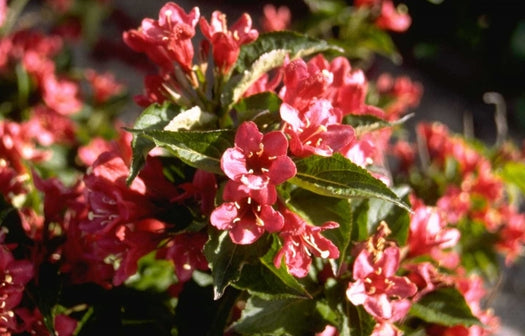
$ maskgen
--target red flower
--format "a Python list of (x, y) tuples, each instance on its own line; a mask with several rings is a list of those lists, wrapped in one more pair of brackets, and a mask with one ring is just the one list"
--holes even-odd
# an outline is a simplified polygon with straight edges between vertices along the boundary
[(68, 116), (77, 112), (82, 108), (82, 103), (79, 97), (79, 93), (80, 89), (77, 83), (73, 81), (63, 78), (59, 79), (52, 74), (45, 76), (42, 83), (43, 87), (42, 97), (47, 106), (48, 106), (60, 114)]
[(290, 150), (295, 156), (303, 157), (315, 154), (323, 156), (330, 156), (344, 147), (350, 144), (354, 139), (354, 132), (352, 126), (340, 124), (342, 116), (340, 110), (333, 107), (328, 100), (320, 99), (311, 102), (307, 110), (302, 113), (289, 104), (285, 103), (281, 104), (280, 110), (281, 118), (286, 124), (285, 132), (290, 136)]
[(244, 184), (250, 189), (257, 190), (266, 189), (270, 185), (277, 185), (287, 180), (296, 174), (296, 167), (292, 160), (287, 156), (288, 142), (284, 134), (278, 131), (274, 131), (263, 135), (258, 129), (256, 124), (252, 122), (245, 122), (238, 127), (235, 139), (235, 147), (227, 149), (224, 153), (221, 159), (221, 168), (230, 179)]
[(263, 235), (265, 231), (272, 232), (277, 232), (281, 230), (284, 224), (283, 216), (277, 211), (272, 208), (271, 204), (275, 203), (277, 196), (275, 187), (259, 190), (254, 190), (250, 189), (244, 184), (232, 181), (228, 181), (225, 187), (223, 195), (223, 199), (228, 202), (222, 204), (213, 211), (210, 218), (211, 224), (221, 230), (230, 230), (229, 234), (233, 242), (237, 244), (250, 244), (254, 242)]
[(236, 61), (240, 51), (240, 46), (251, 42), (257, 39), (258, 35), (258, 31), (252, 28), (252, 21), (250, 16), (245, 13), (228, 29), (225, 15), (219, 11), (214, 11), (209, 24), (204, 18), (200, 18), (200, 25), (203, 35), (211, 42), (213, 49), (213, 56), (216, 67), (223, 73), (228, 73), (231, 68)]
[(120, 224), (124, 224), (146, 218), (153, 214), (155, 208), (145, 195), (146, 191), (146, 187), (144, 183), (140, 178), (136, 178), (129, 188), (125, 181), (129, 173), (128, 168), (120, 157), (111, 152), (105, 152), (96, 160), (90, 173), (85, 176), (84, 181), (86, 188), (86, 195), (87, 201), (90, 211), (87, 219), (81, 225), (81, 229), (91, 233), (105, 234), (112, 231)]
[(358, 255), (354, 263), (353, 270), (353, 277), (355, 281), (350, 283), (346, 292), (348, 299), (355, 305), (363, 305), (366, 311), (376, 318), (383, 320), (400, 320), (407, 312), (409, 307), (406, 308), (407, 298), (417, 293), (417, 287), (406, 277), (396, 276), (395, 274), (399, 268), (400, 254), (399, 248), (391, 246), (383, 250), (375, 251), (370, 251), (365, 248)]
[(171, 199), (171, 201), (183, 201), (191, 198), (198, 202), (202, 214), (208, 215), (213, 211), (216, 192), (218, 188), (216, 179), (214, 174), (198, 169), (194, 175), (192, 181), (178, 186), (178, 187), (184, 191), (179, 195)]
[(9, 331), (14, 331), (17, 327), (17, 320), (13, 311), (21, 302), (26, 284), (32, 279), (34, 271), (32, 263), (27, 260), (16, 260), (9, 249), (3, 243), (3, 237), (0, 233), (0, 334), (7, 330), (7, 335), (10, 335)]
[(0, 0), (0, 27), (2, 26), (5, 21), (5, 20), (7, 16), (7, 0)]
[(174, 237), (163, 250), (160, 250), (157, 254), (157, 258), (161, 257), (172, 261), (175, 267), (175, 271), (177, 278), (180, 282), (185, 282), (191, 279), (192, 274), (194, 270), (208, 270), (208, 263), (202, 251), (207, 239), (207, 235), (202, 233), (188, 233), (186, 234), (181, 234)]
[(100, 74), (94, 70), (88, 69), (85, 73), (86, 78), (92, 87), (93, 91), (93, 95), (95, 102), (99, 104), (104, 103), (110, 99), (110, 98), (119, 94), (124, 90), (124, 86), (116, 81), (114, 75), (108, 72)]
[(279, 268), (284, 257), (289, 273), (297, 277), (305, 277), (308, 273), (312, 259), (312, 255), (323, 258), (339, 258), (339, 251), (335, 245), (328, 239), (321, 235), (322, 231), (329, 229), (337, 228), (339, 224), (331, 221), (326, 222), (321, 226), (315, 226), (307, 224), (306, 221), (288, 209), (281, 210), (285, 220), (285, 225), (280, 235), (283, 239), (283, 247), (277, 254), (274, 259), (274, 263), (275, 267)]
[(402, 11), (395, 7), (391, 0), (383, 0), (381, 8), (381, 12), (375, 23), (380, 28), (397, 32), (404, 32), (410, 27), (411, 23), (411, 18), (408, 13)]
[(145, 52), (155, 63), (168, 70), (172, 67), (169, 66), (170, 60), (176, 61), (184, 71), (190, 72), (194, 53), (194, 51), (191, 39), (195, 34), (195, 28), (200, 16), (200, 12), (198, 7), (194, 7), (188, 14), (179, 6), (172, 2), (168, 2), (162, 7), (159, 13), (159, 19), (155, 20), (148, 18), (144, 19), (139, 30), (131, 30), (124, 33), (124, 41), (134, 50), (140, 52)]
[(332, 83), (334, 78), (333, 73), (326, 69), (320, 69), (317, 64), (312, 62), (306, 63), (301, 59), (297, 59), (287, 64), (284, 68), (284, 77), (283, 81), (284, 85), (279, 94), (283, 101), (300, 111), (302, 111), (308, 107), (312, 99), (323, 97)]
[(265, 32), (276, 31), (286, 30), (289, 26), (291, 21), (291, 12), (289, 8), (285, 6), (281, 6), (277, 8), (271, 4), (266, 4), (263, 8), (263, 13), (262, 26)]
[(24, 131), (38, 142), (41, 146), (49, 146), (56, 143), (67, 144), (71, 144), (76, 142), (75, 127), (73, 120), (70, 117), (60, 114), (52, 109), (43, 105), (39, 105), (33, 108), (30, 119), (26, 121), (22, 124)]
[(412, 196), (413, 210), (411, 216), (408, 241), (409, 253), (410, 258), (427, 254), (436, 260), (441, 262), (449, 267), (453, 267), (456, 262), (456, 254), (453, 252), (446, 253), (442, 250), (455, 246), (461, 236), (459, 230), (452, 228), (447, 228), (444, 219), (435, 207), (427, 206)]

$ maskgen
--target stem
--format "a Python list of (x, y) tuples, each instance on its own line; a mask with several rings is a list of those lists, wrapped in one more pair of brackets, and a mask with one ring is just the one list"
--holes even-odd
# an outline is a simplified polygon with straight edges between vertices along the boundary
[(15, 0), (11, 2), (11, 3), (8, 9), (6, 19), (2, 27), (0, 27), (0, 36), (5, 36), (10, 33), (16, 23), (17, 19), (29, 0)]
[(228, 287), (220, 300), (217, 310), (212, 322), (209, 330), (206, 336), (220, 336), (224, 335), (224, 331), (233, 307), (241, 293), (242, 292), (232, 287)]
[(497, 139), (495, 145), (500, 146), (506, 141), (508, 132), (508, 126), (507, 117), (506, 104), (504, 99), (502, 95), (496, 92), (486, 92), (483, 96), (484, 102), (488, 104), (495, 104), (495, 113), (494, 117), (496, 125), (497, 133)]

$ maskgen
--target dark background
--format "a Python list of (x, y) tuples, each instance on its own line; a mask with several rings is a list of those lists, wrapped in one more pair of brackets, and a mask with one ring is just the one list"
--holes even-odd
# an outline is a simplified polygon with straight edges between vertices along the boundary
[[(419, 121), (443, 121), (455, 132), (462, 132), (464, 116), (471, 116), (475, 136), (490, 144), (495, 141), (494, 105), (483, 103), (483, 93), (494, 91), (502, 95), (506, 104), (510, 135), (520, 143), (525, 137), (525, 24), (525, 12), (521, 9), (523, 1), (494, 0), (490, 1), (460, 0), (443, 0), (439, 4), (433, 3), (440, 0), (405, 0), (413, 22), (406, 33), (391, 33), (392, 37), (403, 59), (402, 64), (394, 64), (386, 58), (377, 56), (367, 72), (371, 80), (386, 71), (396, 75), (405, 75), (423, 84), (424, 93), (419, 107), (414, 110), (416, 116), (406, 124), (409, 130)], [(525, 330), (525, 263), (523, 259), (505, 272), (497, 288), (493, 288), (495, 294), (488, 299), (503, 323), (499, 336), (521, 336)], [(106, 37), (120, 44), (121, 29), (137, 28), (144, 17), (157, 18), (158, 12), (165, 2), (161, 0), (114, 0), (115, 7), (121, 10), (117, 27), (112, 27), (114, 34)], [(187, 11), (196, 6), (200, 7), (201, 15), (209, 18), (212, 11), (217, 9), (227, 14), (229, 22), (234, 22), (242, 12), (249, 12), (257, 26), (266, 1), (226, 0), (175, 1)], [(141, 92), (143, 74), (114, 61), (106, 48), (94, 54), (99, 67), (117, 71), (117, 77), (128, 85), (132, 95)], [(271, 1), (276, 5), (286, 5), (292, 9), (292, 21), (300, 20), (309, 14), (307, 8), (301, 0)], [(128, 120), (133, 120), (141, 110), (135, 106), (130, 106), (127, 111)], [(127, 54), (133, 62), (135, 55), (128, 50)]]

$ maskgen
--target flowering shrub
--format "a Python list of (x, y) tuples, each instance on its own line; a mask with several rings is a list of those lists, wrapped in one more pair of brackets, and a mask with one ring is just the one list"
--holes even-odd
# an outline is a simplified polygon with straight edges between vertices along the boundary
[[(290, 11), (268, 5), (264, 10), (263, 27), (271, 32), (259, 32), (247, 13), (231, 24), (220, 10), (205, 19), (197, 6), (188, 12), (173, 2), (163, 5), (157, 18), (144, 18), (138, 28), (124, 31), (123, 40), (132, 51), (145, 54), (158, 71), (144, 78), (144, 92), (134, 100), (145, 109), (132, 125), (125, 125), (117, 118), (118, 102), (126, 99), (125, 89), (112, 74), (71, 68), (65, 48), (76, 30), (55, 28), (53, 33), (15, 26), (13, 20), (24, 1), (0, 2), (0, 79), (2, 101), (0, 107), (0, 334), (89, 335), (99, 332), (174, 334), (245, 335), (487, 335), (497, 330), (498, 320), (484, 304), (485, 284), (495, 280), (498, 273), (498, 254), (504, 255), (507, 265), (519, 257), (525, 238), (525, 215), (519, 212), (523, 183), (524, 154), (509, 141), (491, 148), (451, 133), (443, 124), (431, 123), (417, 126), (418, 144), (408, 142), (402, 129), (407, 111), (418, 104), (423, 88), (406, 77), (394, 78), (386, 74), (371, 82), (348, 58), (349, 45), (335, 45), (308, 35), (282, 30), (289, 25)], [(405, 31), (411, 23), (407, 12), (395, 10), (391, 1), (358, 1), (349, 11), (363, 23), (359, 31)], [(56, 12), (81, 14), (82, 2), (47, 1)]]

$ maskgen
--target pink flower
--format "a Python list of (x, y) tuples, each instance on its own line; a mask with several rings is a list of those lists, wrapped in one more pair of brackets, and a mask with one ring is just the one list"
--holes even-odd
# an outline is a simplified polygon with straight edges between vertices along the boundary
[(26, 284), (33, 278), (34, 274), (33, 264), (27, 260), (16, 260), (9, 249), (4, 244), (2, 235), (0, 235), (0, 332), (7, 330), (7, 335), (10, 335), (9, 331), (15, 332), (17, 325), (17, 319), (13, 310), (21, 303)]
[(163, 73), (168, 72), (173, 70), (172, 58), (168, 52), (165, 47), (157, 42), (153, 42), (148, 39), (145, 35), (142, 30), (128, 30), (123, 33), (123, 40), (127, 46), (136, 52), (140, 52), (145, 53), (148, 58), (159, 67)]
[(221, 230), (229, 230), (229, 234), (233, 242), (237, 244), (251, 244), (261, 237), (266, 231), (271, 232), (277, 232), (282, 229), (284, 220), (282, 215), (271, 206), (276, 201), (277, 197), (275, 187), (259, 190), (250, 189), (244, 184), (233, 181), (228, 181), (224, 189), (223, 198), (227, 202), (222, 204), (213, 211), (210, 217), (211, 224)]
[(0, 0), (0, 27), (3, 25), (7, 16), (7, 0)]
[(207, 235), (202, 233), (188, 233), (176, 235), (172, 240), (170, 240), (166, 247), (161, 250), (157, 253), (157, 258), (163, 258), (172, 261), (175, 267), (175, 272), (179, 281), (184, 282), (190, 280), (194, 270), (208, 270), (208, 263), (202, 251), (207, 239)]
[(158, 20), (147, 18), (142, 21), (140, 30), (132, 30), (124, 33), (124, 41), (134, 50), (140, 52), (144, 52), (157, 64), (164, 68), (170, 69), (170, 60), (176, 61), (185, 72), (190, 72), (194, 53), (194, 51), (191, 39), (195, 34), (195, 28), (200, 16), (200, 12), (198, 7), (194, 7), (189, 13), (185, 13), (183, 9), (178, 5), (172, 2), (168, 2), (160, 10)]
[(32, 174), (34, 182), (36, 188), (43, 193), (44, 197), (43, 196), (44, 215), (47, 221), (51, 222), (64, 223), (64, 213), (69, 212), (67, 211), (80, 213), (84, 209), (82, 195), (82, 189), (79, 183), (70, 187), (66, 187), (58, 178), (51, 178), (44, 180), (35, 172)]
[(157, 103), (161, 104), (166, 101), (168, 96), (164, 87), (165, 84), (163, 76), (153, 75), (146, 75), (144, 78), (144, 93), (134, 96), (134, 100), (138, 105), (142, 107), (146, 107), (153, 103)]
[(211, 42), (213, 49), (213, 57), (216, 67), (223, 73), (228, 73), (231, 68), (236, 61), (240, 51), (240, 46), (252, 42), (258, 38), (258, 31), (252, 28), (252, 21), (250, 16), (245, 13), (228, 29), (227, 26), (226, 15), (218, 11), (214, 11), (209, 24), (204, 18), (200, 18), (200, 25), (203, 35)]
[(92, 88), (93, 92), (93, 96), (96, 103), (100, 104), (104, 103), (113, 97), (119, 94), (124, 90), (124, 86), (116, 81), (113, 74), (108, 72), (100, 74), (94, 70), (88, 69), (85, 73), (86, 78), (90, 84)]
[(132, 154), (131, 146), (132, 134), (126, 131), (123, 131), (118, 123), (115, 128), (119, 129), (118, 136), (117, 138), (109, 141), (101, 137), (94, 137), (86, 146), (81, 146), (78, 150), (78, 158), (85, 166), (91, 166), (101, 154), (109, 151), (118, 154), (123, 160), (126, 165), (130, 165)]
[(284, 134), (278, 131), (273, 131), (263, 135), (258, 129), (256, 124), (250, 121), (242, 123), (238, 129), (235, 138), (235, 147), (227, 149), (222, 156), (221, 161), (221, 167), (224, 172), (230, 179), (245, 184), (249, 189), (258, 190), (265, 189), (272, 185), (277, 185), (287, 180), (296, 174), (296, 167), (292, 160), (287, 156), (288, 142)]
[(183, 192), (175, 198), (172, 198), (171, 201), (183, 201), (189, 199), (195, 200), (199, 205), (202, 214), (208, 215), (213, 211), (216, 193), (218, 187), (215, 175), (202, 170), (197, 170), (194, 175), (192, 181), (178, 186)]
[(351, 161), (357, 165), (364, 167), (368, 166), (374, 163), (374, 159), (379, 155), (379, 151), (376, 147), (376, 145), (373, 140), (370, 136), (365, 135), (353, 142), (346, 146), (342, 151), (343, 155)]
[(77, 112), (81, 109), (82, 103), (79, 96), (80, 94), (80, 89), (77, 83), (73, 81), (64, 78), (60, 79), (57, 78), (53, 75), (49, 75), (44, 78), (42, 85), (43, 85), (43, 90), (42, 97), (47, 106), (53, 109), (60, 114), (68, 116)]
[(423, 92), (423, 86), (418, 82), (413, 82), (408, 76), (401, 76), (394, 79), (389, 73), (382, 73), (377, 80), (377, 89), (381, 95), (386, 96), (389, 100), (388, 104), (384, 107), (386, 114), (387, 120), (392, 121), (398, 119), (408, 108), (415, 107), (419, 104), (420, 99)]
[(355, 305), (363, 305), (366, 311), (376, 318), (383, 320), (399, 320), (408, 312), (409, 306), (407, 298), (413, 296), (417, 291), (417, 287), (406, 277), (396, 276), (395, 274), (399, 268), (400, 254), (399, 247), (391, 246), (384, 249), (371, 252), (367, 249), (363, 249), (358, 255), (354, 263), (353, 270), (353, 277), (355, 281), (350, 283), (346, 292), (347, 298)]
[(377, 323), (374, 328), (371, 335), (369, 336), (402, 336), (403, 332), (391, 323), (387, 321), (382, 321), (378, 323)]
[(30, 160), (36, 162), (40, 162), (50, 157), (51, 153), (37, 148), (31, 138), (32, 134), (27, 133), (24, 126), (18, 123), (6, 120), (0, 120), (0, 158), (8, 162), (18, 173), (22, 173), (26, 171), (26, 166), (23, 164), (24, 160)]
[(328, 100), (320, 99), (311, 102), (307, 110), (302, 113), (287, 103), (282, 103), (280, 109), (281, 118), (286, 123), (285, 131), (290, 137), (290, 150), (296, 156), (303, 157), (315, 154), (323, 156), (329, 156), (351, 143), (354, 139), (354, 132), (352, 127), (341, 123), (342, 118), (341, 111), (333, 107)]
[(452, 277), (440, 272), (432, 263), (428, 262), (421, 262), (423, 263), (411, 264), (403, 267), (409, 271), (407, 276), (410, 280), (412, 282), (417, 286), (418, 290), (417, 294), (411, 299), (416, 302), (426, 294), (442, 286), (449, 286), (453, 284), (453, 280)]
[(88, 218), (82, 222), (81, 229), (87, 232), (103, 235), (113, 231), (117, 226), (147, 218), (153, 214), (156, 208), (146, 197), (146, 187), (142, 179), (136, 178), (129, 187), (126, 183), (126, 179), (128, 175), (129, 171), (122, 158), (111, 152), (105, 152), (99, 156), (92, 167), (91, 172), (84, 177), (84, 182), (86, 186), (86, 197), (89, 208)]
[(380, 28), (397, 32), (403, 32), (407, 30), (410, 26), (412, 21), (410, 16), (405, 12), (400, 11), (399, 8), (395, 8), (393, 2), (390, 0), (383, 0), (382, 3), (380, 16), (376, 20), (375, 24)]
[(408, 255), (412, 257), (424, 255), (426, 254), (452, 268), (457, 261), (455, 252), (444, 252), (443, 250), (454, 246), (458, 243), (460, 236), (459, 230), (454, 228), (447, 228), (444, 219), (435, 207), (426, 206), (414, 197), (412, 198), (413, 208), (413, 212), (411, 216), (409, 231), (408, 244), (409, 250)]
[(122, 226), (117, 229), (115, 237), (107, 236), (101, 238), (97, 243), (101, 246), (100, 255), (104, 261), (109, 257), (116, 258), (114, 266), (116, 270), (112, 281), (114, 286), (118, 286), (125, 282), (128, 278), (137, 272), (138, 266), (138, 260), (156, 248), (163, 237), (162, 232), (165, 226), (165, 224), (154, 219), (146, 219), (135, 222), (133, 230), (126, 226)]
[(339, 249), (329, 240), (321, 235), (322, 231), (335, 228), (339, 226), (336, 222), (329, 221), (320, 226), (309, 225), (306, 221), (293, 212), (287, 209), (281, 210), (285, 220), (285, 224), (280, 235), (283, 240), (283, 246), (274, 259), (274, 263), (275, 267), (280, 268), (283, 257), (288, 269), (289, 273), (299, 278), (304, 277), (308, 274), (310, 265), (312, 261), (312, 255), (323, 258), (339, 258)]
[(457, 223), (461, 218), (467, 215), (470, 209), (471, 205), (471, 201), (469, 193), (465, 191), (463, 191), (459, 188), (454, 186), (448, 186), (443, 196), (440, 197), (436, 203), (437, 208), (440, 209), (445, 218), (448, 223), (453, 224)]
[(279, 31), (286, 30), (289, 26), (291, 22), (291, 12), (289, 8), (285, 6), (281, 6), (277, 8), (271, 4), (266, 4), (263, 8), (263, 17), (261, 21), (262, 26), (264, 31), (268, 32), (275, 31)]
[(333, 74), (326, 69), (320, 69), (316, 63), (309, 62), (308, 64), (301, 59), (296, 59), (287, 64), (284, 68), (283, 88), (280, 90), (279, 95), (283, 100), (286, 103), (301, 111), (307, 108), (312, 99), (323, 97), (326, 93), (333, 81)]
[(75, 135), (75, 126), (72, 119), (64, 115), (60, 114), (48, 107), (41, 105), (37, 105), (32, 111), (31, 118), (22, 124), (25, 131), (30, 135), (42, 146), (49, 146), (56, 143), (63, 144), (72, 144), (76, 142)]
[(362, 70), (355, 70), (344, 74), (341, 85), (338, 89), (335, 99), (335, 105), (342, 109), (344, 115), (353, 114), (373, 114), (367, 108), (369, 107), (364, 103), (368, 88), (368, 82)]
[(505, 262), (508, 266), (517, 259), (523, 251), (523, 245), (525, 245), (525, 215), (516, 211), (516, 210), (510, 207), (505, 207), (501, 210), (501, 214), (504, 219), (504, 224), (499, 233), (499, 240), (496, 246), (497, 249), (505, 254)]

